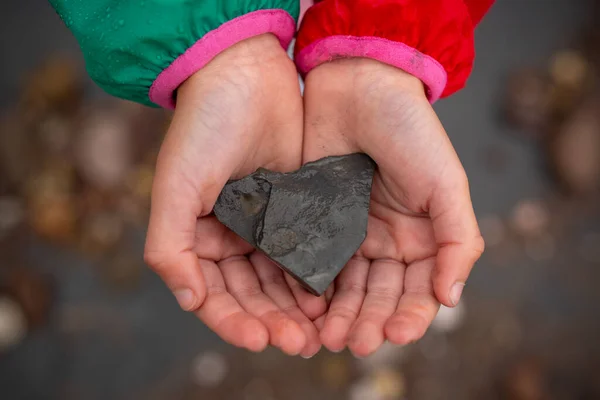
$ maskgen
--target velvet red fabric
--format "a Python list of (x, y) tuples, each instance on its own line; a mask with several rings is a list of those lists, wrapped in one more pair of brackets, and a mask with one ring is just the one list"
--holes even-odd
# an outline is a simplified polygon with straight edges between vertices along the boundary
[[(305, 48), (318, 40), (337, 35), (359, 37), (378, 37), (402, 43), (438, 61), (446, 71), (448, 78), (442, 97), (448, 96), (463, 88), (471, 72), (474, 58), (474, 28), (492, 4), (494, 0), (322, 0), (309, 9), (305, 15), (298, 33), (295, 52), (299, 53)], [(334, 54), (332, 58), (341, 58), (344, 54)]]

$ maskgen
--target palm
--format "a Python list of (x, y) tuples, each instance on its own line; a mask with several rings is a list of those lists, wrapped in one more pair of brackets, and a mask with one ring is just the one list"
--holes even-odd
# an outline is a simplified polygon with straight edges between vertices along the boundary
[[(303, 110), (295, 68), (275, 38), (267, 36), (237, 45), (223, 53), (180, 88), (176, 113), (159, 155), (152, 200), (152, 210), (146, 248), (147, 261), (174, 292), (184, 309), (195, 312), (205, 323), (225, 340), (235, 345), (259, 352), (268, 344), (279, 347), (288, 354), (313, 355), (320, 347), (317, 330), (305, 313), (312, 317), (323, 313), (325, 306), (324, 299), (311, 298), (288, 279), (280, 270), (216, 220), (211, 211), (220, 191), (227, 181), (250, 174), (260, 167), (283, 171), (298, 169), (301, 161)], [(188, 288), (196, 295), (190, 301)]]
[(478, 258), (479, 247), (465, 256), (464, 248), (465, 234), (473, 241), (478, 241), (478, 233), (471, 207), (464, 171), (440, 123), (424, 97), (418, 81), (404, 82), (398, 71), (374, 62), (352, 60), (319, 67), (308, 76), (305, 98), (305, 121), (304, 160), (308, 161), (329, 155), (366, 152), (379, 164), (373, 183), (367, 238), (355, 256), (348, 264), (335, 282), (335, 291), (327, 314), (319, 322), (322, 344), (333, 350), (339, 350), (348, 345), (355, 354), (365, 356), (376, 350), (386, 339), (398, 344), (405, 344), (421, 338), (436, 314), (440, 300), (449, 304), (449, 280), (457, 278), (457, 265), (464, 262), (459, 268), (468, 267)]

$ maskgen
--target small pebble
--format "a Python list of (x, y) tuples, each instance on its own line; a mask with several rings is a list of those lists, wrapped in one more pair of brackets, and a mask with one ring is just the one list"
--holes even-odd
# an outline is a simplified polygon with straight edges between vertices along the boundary
[(375, 384), (374, 380), (370, 377), (365, 377), (356, 382), (352, 384), (349, 389), (349, 400), (387, 400), (378, 393)]
[(465, 317), (465, 313), (464, 298), (456, 307), (452, 308), (447, 307), (442, 305), (439, 310), (437, 315), (432, 323), (432, 328), (439, 332), (445, 333), (449, 333), (454, 331), (460, 328), (464, 321)]
[(553, 171), (561, 184), (569, 193), (582, 196), (597, 191), (600, 185), (600, 102), (596, 100), (590, 100), (579, 106), (562, 125), (547, 147), (548, 155)]
[(374, 371), (369, 375), (365, 376), (350, 386), (349, 393), (349, 398), (352, 400), (399, 400), (404, 398), (406, 391), (406, 384), (405, 379), (400, 371), (390, 368), (381, 368)]
[(66, 198), (62, 199), (59, 198), (55, 199), (48, 199), (43, 203), (34, 203), (30, 206), (29, 213), (29, 222), (35, 232), (43, 238), (59, 243), (70, 243), (76, 235), (76, 224), (77, 220), (76, 209), (71, 198)]
[(123, 184), (132, 166), (131, 134), (126, 120), (110, 113), (99, 112), (89, 117), (79, 138), (77, 149), (78, 160), (77, 161), (78, 169), (88, 184), (100, 189), (113, 189)]
[(215, 387), (221, 384), (225, 379), (228, 373), (228, 364), (226, 359), (222, 354), (214, 352), (207, 352), (197, 356), (192, 362), (191, 371), (191, 377), (193, 382), (198, 385), (204, 387)]
[(589, 72), (589, 66), (587, 60), (579, 52), (572, 50), (567, 50), (556, 53), (551, 60), (550, 73), (551, 77), (557, 84), (571, 88), (578, 89), (585, 83)]
[(22, 342), (27, 333), (27, 320), (23, 309), (17, 302), (6, 296), (2, 296), (0, 299), (0, 353), (16, 346)]
[(399, 371), (392, 369), (380, 369), (375, 372), (373, 377), (376, 393), (382, 398), (388, 400), (394, 400), (403, 398), (406, 391), (406, 386), (404, 376)]
[(20, 103), (24, 106), (26, 112), (32, 115), (40, 115), (49, 112), (57, 111), (63, 113), (65, 112), (72, 113), (77, 110), (82, 101), (83, 95), (83, 81), (79, 66), (73, 59), (56, 57), (47, 60), (29, 76), (21, 93)]
[(542, 369), (538, 362), (534, 360), (524, 359), (513, 365), (507, 376), (505, 385), (506, 395), (504, 398), (511, 400), (541, 400), (549, 398), (545, 392), (545, 377)]
[(540, 235), (548, 230), (550, 222), (550, 214), (548, 209), (542, 201), (538, 200), (522, 200), (513, 208), (511, 219), (511, 225), (518, 234), (524, 237), (532, 237)]
[(387, 341), (376, 351), (376, 352), (367, 358), (354, 360), (360, 370), (366, 373), (369, 373), (377, 369), (384, 367), (390, 367), (399, 363), (407, 356), (407, 347), (395, 345)]

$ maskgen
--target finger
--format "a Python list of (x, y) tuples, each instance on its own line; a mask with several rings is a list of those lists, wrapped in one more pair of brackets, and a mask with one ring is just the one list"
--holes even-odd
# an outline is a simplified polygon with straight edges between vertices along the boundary
[(439, 247), (436, 263), (436, 268), (434, 276), (434, 290), (439, 301), (450, 308), (457, 305), (468, 277), (475, 263), (480, 257), (484, 250), (484, 242), (480, 233), (472, 205), (466, 178), (461, 178), (458, 184), (444, 187), (437, 191), (431, 201), (430, 214), (433, 224), (435, 237)]
[(315, 326), (319, 332), (322, 331), (323, 328), (325, 323), (326, 317), (328, 315), (324, 314), (315, 320), (314, 323)]
[(426, 260), (416, 262), (407, 267), (404, 279), (404, 292), (401, 297), (395, 312), (387, 321), (384, 328), (386, 338), (391, 342), (398, 345), (405, 345), (421, 338), (435, 317), (439, 308), (439, 303), (436, 298), (433, 291), (431, 276), (434, 269), (435, 259), (436, 258), (432, 257)]
[(316, 319), (325, 313), (327, 309), (327, 302), (324, 295), (318, 297), (311, 294), (305, 289), (292, 277), (288, 273), (285, 274), (285, 279), (298, 305), (302, 311), (309, 319), (314, 320)]
[(349, 335), (348, 345), (353, 354), (360, 357), (365, 357), (375, 352), (385, 342), (384, 327), (387, 320), (394, 314), (403, 291), (405, 265), (399, 262), (391, 260), (376, 260), (371, 263), (367, 285), (367, 293), (359, 315)]
[(231, 294), (227, 292), (225, 282), (217, 264), (209, 260), (201, 260), (207, 285), (207, 297), (201, 307), (196, 311), (196, 315), (212, 330), (216, 333), (225, 341), (233, 345), (257, 352), (264, 350), (269, 343), (269, 334), (264, 324), (244, 310)]
[(258, 277), (262, 290), (277, 306), (281, 310), (291, 317), (302, 329), (305, 335), (306, 340), (305, 345), (300, 354), (303, 358), (309, 358), (315, 355), (320, 350), (321, 346), (317, 329), (309, 318), (300, 309), (285, 280), (283, 271), (262, 254), (255, 252), (250, 256), (250, 260)]
[(321, 341), (330, 351), (337, 352), (341, 351), (346, 347), (348, 334), (359, 313), (365, 297), (370, 261), (363, 258), (352, 258), (344, 268), (338, 277), (336, 282), (335, 291), (320, 334)]
[(173, 168), (164, 164), (158, 164), (156, 176), (153, 186), (151, 211), (144, 256), (147, 263), (162, 279), (175, 295), (181, 308), (187, 311), (192, 311), (200, 307), (206, 295), (205, 282), (197, 255), (193, 250), (195, 242), (195, 231), (196, 221), (202, 207), (199, 196), (195, 189), (186, 182), (175, 179), (168, 179), (172, 174)]
[(327, 307), (330, 305), (334, 294), (335, 294), (335, 281), (330, 284), (330, 285), (326, 290), (324, 297), (325, 295), (325, 298)]
[(239, 256), (227, 259), (218, 263), (224, 278), (226, 286), (229, 292), (248, 313), (256, 317), (262, 322), (269, 332), (270, 344), (281, 349), (285, 353), (289, 355), (298, 355), (304, 347), (306, 342), (306, 337), (300, 326), (278, 307), (274, 303), (262, 290), (254, 269), (247, 258)]

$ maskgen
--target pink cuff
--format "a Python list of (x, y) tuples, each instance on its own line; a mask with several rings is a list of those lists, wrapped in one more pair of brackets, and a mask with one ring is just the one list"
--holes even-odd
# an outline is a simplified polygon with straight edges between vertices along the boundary
[(413, 48), (401, 43), (378, 37), (366, 37), (344, 36), (337, 35), (318, 40), (303, 49), (295, 58), (296, 63), (302, 75), (306, 75), (311, 70), (322, 64), (336, 59), (360, 57), (373, 59), (398, 68), (420, 79), (425, 85), (429, 101), (433, 103), (439, 99), (445, 88), (447, 81), (447, 73), (441, 64), (430, 56), (424, 54)]
[(274, 10), (263, 10), (255, 11), (229, 21), (202, 37), (184, 53), (172, 62), (165, 70), (161, 72), (153, 83), (149, 91), (149, 97), (152, 102), (165, 108), (174, 109), (176, 104), (175, 93), (178, 87), (192, 75), (201, 69), (220, 53), (232, 46), (246, 39), (266, 33), (271, 33), (278, 37), (283, 48), (287, 50), (296, 30), (295, 22), (292, 16), (283, 10), (278, 9)]

